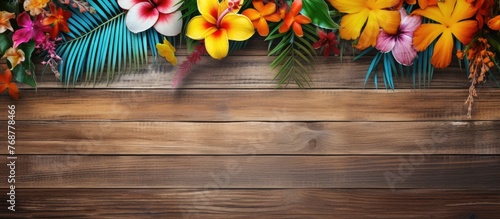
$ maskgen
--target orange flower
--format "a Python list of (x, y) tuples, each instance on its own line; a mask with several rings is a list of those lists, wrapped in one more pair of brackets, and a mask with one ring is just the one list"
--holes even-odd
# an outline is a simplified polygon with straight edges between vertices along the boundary
[(475, 8), (464, 0), (447, 0), (443, 2), (438, 2), (438, 6), (430, 6), (425, 9), (417, 9), (412, 13), (426, 17), (436, 22), (437, 23), (428, 23), (420, 25), (414, 33), (413, 43), (417, 51), (424, 51), (436, 38), (440, 38), (436, 42), (431, 62), (435, 68), (446, 68), (451, 62), (454, 42), (453, 35), (461, 42), (466, 45), (470, 43), (478, 29), (478, 25), (476, 20), (470, 20), (476, 13)]
[(307, 24), (311, 23), (311, 19), (306, 16), (302, 15), (299, 15), (300, 12), (302, 8), (302, 0), (295, 0), (292, 4), (291, 11), (286, 14), (284, 20), (279, 29), (279, 33), (284, 33), (290, 30), (291, 27), (293, 27), (293, 31), (297, 36), (302, 37), (303, 35), (302, 24)]
[(496, 31), (500, 30), (500, 15), (498, 15), (488, 21), (488, 23), (487, 23), (489, 28), (493, 30), (498, 30)]
[(40, 14), (43, 12), (43, 8), (45, 8), (47, 4), (50, 0), (25, 0), (23, 6), (24, 6), (24, 10), (30, 12), (30, 15), (35, 16)]
[(54, 39), (59, 35), (60, 31), (67, 33), (71, 32), (70, 31), (67, 21), (71, 16), (71, 13), (60, 8), (56, 8), (56, 5), (53, 3), (49, 3), (51, 13), (43, 20), (42, 24), (46, 26), (53, 24), (53, 26), (50, 32), (50, 36), (53, 40)]
[(484, 25), (488, 23), (490, 12), (491, 8), (495, 5), (494, 4), (493, 0), (467, 0), (467, 1), (472, 3), (477, 11), (476, 18), (477, 22), (478, 20), (479, 29), (482, 29)]
[(8, 69), (2, 74), (0, 74), (0, 93), (2, 93), (6, 90), (8, 89), (8, 93), (13, 99), (18, 100), (19, 98), (20, 93), (18, 88), (16, 84), (13, 82), (11, 82), (12, 78), (12, 74), (10, 70)]
[(263, 36), (267, 36), (269, 33), (269, 27), (267, 21), (275, 22), (279, 22), (281, 19), (280, 15), (276, 12), (276, 4), (271, 2), (264, 5), (263, 0), (255, 0), (252, 2), (255, 9), (251, 8), (245, 10), (242, 14), (246, 16), (250, 19), (260, 35)]
[(0, 33), (4, 33), (7, 30), (9, 30), (13, 32), (14, 30), (9, 20), (15, 18), (15, 15), (16, 14), (5, 11), (0, 11)]

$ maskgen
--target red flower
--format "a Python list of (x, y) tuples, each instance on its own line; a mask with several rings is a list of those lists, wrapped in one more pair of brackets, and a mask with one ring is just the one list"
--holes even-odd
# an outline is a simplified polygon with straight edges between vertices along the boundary
[(2, 74), (0, 74), (0, 93), (2, 93), (6, 90), (8, 89), (8, 93), (13, 99), (18, 100), (19, 98), (20, 93), (18, 88), (16, 84), (13, 82), (11, 82), (12, 78), (12, 74), (10, 70), (8, 69)]
[(54, 3), (50, 3), (50, 11), (51, 13), (43, 20), (42, 24), (47, 26), (53, 24), (53, 26), (50, 32), (50, 36), (53, 40), (54, 39), (59, 35), (60, 31), (67, 33), (71, 32), (70, 31), (67, 21), (71, 16), (71, 13), (60, 8), (56, 8), (56, 6)]
[(340, 53), (339, 49), (337, 48), (338, 44), (337, 38), (335, 34), (336, 33), (331, 32), (327, 34), (327, 33), (321, 30), (318, 33), (320, 39), (312, 45), (314, 49), (319, 49), (323, 47), (323, 56), (328, 57), (330, 54), (332, 52), (337, 55)]

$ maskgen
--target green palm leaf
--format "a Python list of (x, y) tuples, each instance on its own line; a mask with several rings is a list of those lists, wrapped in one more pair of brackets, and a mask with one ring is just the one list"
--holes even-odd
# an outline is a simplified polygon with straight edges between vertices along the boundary
[(59, 66), (59, 70), (61, 74), (61, 80), (68, 85), (72, 82), (75, 83), (85, 75), (85, 81), (93, 80), (95, 82), (105, 74), (109, 83), (114, 77), (114, 73), (134, 70), (138, 70), (140, 66), (148, 63), (148, 48), (151, 48), (151, 52), (154, 58), (158, 55), (154, 45), (162, 42), (162, 36), (153, 29), (136, 34), (129, 31), (126, 26), (125, 21), (126, 12), (121, 9), (116, 1), (108, 1), (88, 0), (89, 4), (95, 9), (96, 14), (84, 13), (80, 13), (77, 9), (69, 8), (73, 15), (68, 21), (71, 33), (67, 34), (59, 45), (56, 51), (64, 61)]

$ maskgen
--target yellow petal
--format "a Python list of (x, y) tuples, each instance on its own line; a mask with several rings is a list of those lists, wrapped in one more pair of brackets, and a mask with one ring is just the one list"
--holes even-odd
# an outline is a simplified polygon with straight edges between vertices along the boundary
[(368, 0), (371, 1), (374, 3), (376, 9), (382, 9), (391, 8), (397, 6), (399, 4), (400, 0), (377, 0), (379, 1), (372, 0)]
[(255, 32), (254, 27), (252, 23), (249, 18), (243, 15), (236, 14), (232, 13), (230, 13), (225, 16), (222, 20), (221, 25), (221, 29), (225, 29), (227, 32), (227, 37), (229, 40), (242, 41), (249, 39), (254, 33)]
[(345, 15), (342, 19), (340, 25), (341, 26), (339, 32), (340, 32), (340, 36), (342, 39), (351, 40), (357, 39), (359, 36), (362, 28), (366, 21), (368, 17), (369, 10), (365, 9), (358, 13)]
[(354, 0), (328, 0), (332, 6), (342, 13), (349, 13), (349, 14), (361, 12), (362, 10), (366, 9), (366, 1)]
[(218, 15), (219, 5), (219, 1), (217, 0), (197, 0), (197, 3), (198, 9), (201, 14), (205, 19), (207, 21), (213, 24), (216, 24), (217, 19)]
[(410, 14), (415, 15), (419, 15), (430, 19), (435, 21), (439, 23), (445, 23), (446, 21), (446, 20), (443, 14), (440, 9), (436, 6), (430, 6), (425, 9), (426, 10), (421, 9), (417, 9)]
[(173, 66), (177, 65), (177, 59), (174, 54), (176, 50), (174, 46), (165, 38), (163, 44), (157, 44), (156, 47), (160, 56), (165, 57), (167, 61), (171, 63)]
[(229, 49), (228, 35), (225, 29), (219, 29), (219, 30), (210, 35), (206, 37), (205, 42), (205, 46), (208, 53), (212, 58), (217, 59), (221, 59), (227, 56)]
[(377, 21), (379, 26), (383, 29), (390, 34), (395, 34), (398, 32), (401, 20), (401, 16), (399, 12), (399, 11), (378, 10), (373, 12), (376, 14)]
[(453, 46), (454, 45), (453, 41), (453, 37), (451, 32), (450, 29), (445, 29), (442, 34), (440, 38), (436, 43), (434, 49), (433, 55), (431, 61), (431, 63), (434, 67), (439, 68), (445, 68), (451, 63)]
[(450, 29), (454, 36), (461, 42), (466, 45), (467, 45), (471, 42), (478, 30), (478, 25), (476, 20), (465, 20), (452, 25)]
[(450, 18), (449, 21), (451, 24), (456, 23), (462, 20), (467, 19), (472, 17), (476, 14), (477, 10), (469, 3), (465, 1), (457, 1), (455, 8), (451, 16), (451, 20)]
[[(438, 7), (441, 11), (445, 19), (446, 18), (451, 18), (452, 14), (456, 4), (457, 0), (445, 0), (447, 1), (442, 1), (438, 2)], [(464, 0), (459, 0), (462, 1), (466, 1)], [(450, 22), (449, 20), (448, 22)]]
[(197, 16), (192, 18), (189, 22), (187, 26), (186, 35), (192, 39), (196, 40), (200, 40), (204, 39), (209, 35), (217, 31), (217, 29), (215, 25), (209, 22), (202, 16)]
[(20, 49), (14, 48), (12, 47), (7, 50), (2, 58), (6, 58), (11, 64), (11, 69), (13, 69), (19, 64), (25, 60), (25, 53)]
[(414, 46), (417, 51), (422, 51), (426, 49), (446, 28), (446, 27), (440, 24), (422, 24), (415, 30), (414, 35), (413, 42)]
[(377, 38), (380, 32), (379, 26), (375, 15), (373, 12), (369, 13), (368, 20), (359, 38), (358, 43), (356, 46), (357, 49), (362, 50), (363, 50), (371, 46), (375, 46), (377, 41)]

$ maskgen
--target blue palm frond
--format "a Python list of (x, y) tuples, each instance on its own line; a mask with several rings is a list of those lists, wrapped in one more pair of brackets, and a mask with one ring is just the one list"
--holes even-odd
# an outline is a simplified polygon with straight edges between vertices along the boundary
[(126, 12), (121, 9), (116, 1), (110, 1), (88, 0), (89, 4), (95, 9), (96, 13), (92, 14), (88, 13), (80, 13), (78, 9), (70, 8), (67, 9), (72, 12), (72, 16), (68, 21), (71, 32), (65, 35), (63, 40), (58, 46), (56, 51), (64, 61), (59, 66), (59, 70), (61, 74), (61, 80), (68, 85), (72, 82), (74, 84), (85, 75), (85, 81), (93, 80), (95, 82), (105, 74), (109, 83), (114, 77), (114, 73), (134, 70), (138, 70), (140, 66), (148, 63), (148, 49), (149, 47), (153, 57), (157, 57), (157, 52), (155, 48), (156, 43), (161, 43), (163, 37), (153, 29), (136, 34), (129, 31), (126, 26), (125, 21)]

